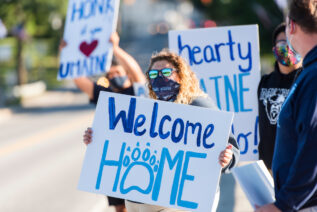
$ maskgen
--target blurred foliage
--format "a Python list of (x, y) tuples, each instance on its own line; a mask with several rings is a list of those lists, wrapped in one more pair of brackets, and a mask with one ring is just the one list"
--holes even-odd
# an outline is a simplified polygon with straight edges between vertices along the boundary
[[(26, 67), (29, 76), (28, 82), (31, 82), (40, 79), (38, 74), (33, 75), (34, 69), (38, 69), (36, 72), (44, 71), (43, 66), (50, 69), (57, 68), (56, 58), (54, 63), (52, 63), (52, 58), (55, 58), (58, 50), (58, 45), (60, 38), (62, 35), (63, 24), (65, 19), (68, 1), (62, 0), (2, 0), (0, 11), (0, 17), (7, 28), (9, 33), (9, 38), (5, 39), (1, 42), (11, 46), (14, 51), (14, 55), (11, 60), (4, 63), (1, 63), (2, 75), (10, 70), (17, 69), (16, 64), (19, 62), (17, 56), (17, 43), (22, 41), (23, 47), (20, 51), (23, 51), (22, 57), (27, 61), (23, 61), (23, 65)], [(44, 54), (41, 55), (41, 45), (45, 50)], [(12, 39), (13, 36), (16, 39)], [(35, 47), (36, 44), (39, 47)]]
[[(8, 29), (9, 33), (9, 36), (13, 34), (14, 29), (19, 26), (24, 26), (27, 36), (33, 38), (54, 38), (58, 43), (62, 34), (63, 25), (66, 15), (67, 9), (67, 5), (68, 1), (64, 0), (1, 0), (5, 3), (1, 3), (0, 12), (0, 17)], [(57, 51), (57, 46), (55, 45), (51, 50), (56, 53)]]
[[(10, 57), (7, 61), (0, 60), (0, 91), (1, 89), (0, 98), (5, 92), (9, 96), (14, 85), (19, 84), (19, 78), (21, 78), (21, 72), (18, 70), (23, 70), (27, 74), (26, 82), (32, 82), (42, 80), (47, 84), (48, 88), (53, 88), (58, 87), (61, 83), (56, 80), (58, 65), (58, 45), (62, 35), (63, 25), (66, 15), (68, 1), (64, 0), (1, 0), (0, 13), (0, 17), (8, 31), (8, 37), (4, 39), (0, 40), (0, 47), (6, 47), (10, 53)], [(4, 99), (8, 102), (15, 101), (15, 99)]]
[(52, 32), (53, 34), (58, 33), (52, 27), (51, 21), (54, 17), (58, 16), (63, 20), (66, 15), (67, 3), (69, 1), (61, 0), (1, 0), (5, 3), (1, 3), (0, 12), (0, 16), (7, 28), (11, 29), (17, 25), (24, 23), (28, 33), (33, 37), (52, 37)]
[(210, 19), (216, 21), (218, 26), (236, 25), (255, 24), (259, 24), (259, 31), (261, 51), (261, 55), (267, 54), (271, 54), (272, 44), (272, 33), (275, 27), (279, 24), (284, 20), (282, 11), (278, 7), (274, 1), (275, 0), (191, 0), (195, 6), (205, 13)]

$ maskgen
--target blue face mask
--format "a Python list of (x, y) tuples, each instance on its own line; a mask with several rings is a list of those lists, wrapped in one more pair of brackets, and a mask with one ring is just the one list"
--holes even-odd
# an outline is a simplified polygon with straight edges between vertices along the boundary
[(154, 79), (151, 79), (150, 81), (152, 88), (156, 95), (159, 100), (168, 101), (174, 102), (176, 99), (179, 92), (180, 84), (173, 80), (167, 78), (165, 77), (159, 76)]
[(128, 78), (127, 76), (121, 76), (119, 77), (115, 77), (110, 80), (109, 79), (111, 86), (112, 86), (117, 89), (119, 89), (119, 90), (123, 88), (124, 84)]

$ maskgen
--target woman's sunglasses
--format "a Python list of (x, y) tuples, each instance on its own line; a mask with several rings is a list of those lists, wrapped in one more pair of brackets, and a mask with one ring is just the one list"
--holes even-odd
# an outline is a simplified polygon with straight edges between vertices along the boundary
[(172, 68), (165, 68), (160, 70), (154, 69), (152, 69), (147, 72), (148, 75), (150, 79), (154, 79), (158, 77), (158, 76), (160, 72), (162, 76), (167, 77), (171, 76), (172, 72), (176, 70)]

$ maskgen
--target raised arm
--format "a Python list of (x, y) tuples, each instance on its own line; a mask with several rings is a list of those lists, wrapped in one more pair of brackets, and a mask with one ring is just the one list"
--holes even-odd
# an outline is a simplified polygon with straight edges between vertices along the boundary
[(76, 85), (80, 90), (88, 95), (89, 99), (93, 99), (94, 97), (94, 85), (93, 81), (92, 81), (87, 77), (78, 77), (80, 78), (76, 78), (75, 77), (74, 82)]
[(144, 75), (139, 65), (136, 60), (119, 46), (119, 41), (120, 39), (117, 32), (116, 32), (114, 33), (113, 33), (110, 39), (110, 41), (113, 45), (113, 51), (114, 55), (119, 62), (124, 68), (126, 71), (128, 76), (132, 83), (134, 82), (141, 83), (145, 83), (146, 80)]

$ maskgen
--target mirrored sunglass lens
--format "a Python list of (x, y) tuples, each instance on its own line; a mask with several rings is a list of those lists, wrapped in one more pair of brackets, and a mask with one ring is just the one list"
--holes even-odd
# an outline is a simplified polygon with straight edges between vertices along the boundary
[(162, 71), (163, 76), (166, 76), (167, 77), (171, 75), (172, 71), (172, 69), (168, 68), (164, 69)]
[(149, 78), (151, 78), (152, 79), (157, 77), (158, 73), (158, 71), (154, 70), (150, 71), (149, 72)]

